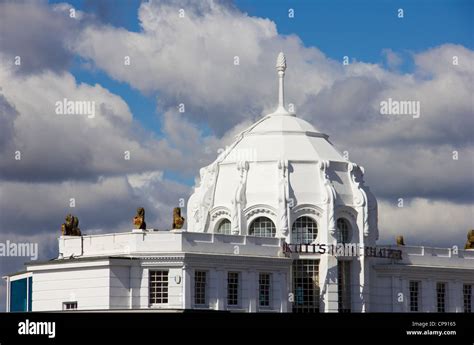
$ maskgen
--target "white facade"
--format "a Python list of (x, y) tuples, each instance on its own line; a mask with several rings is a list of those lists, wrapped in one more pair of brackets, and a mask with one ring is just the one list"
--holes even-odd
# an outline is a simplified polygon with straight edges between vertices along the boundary
[[(124, 233), (59, 238), (59, 259), (44, 263), (26, 265), (27, 271), (32, 277), (32, 311), (72, 309), (87, 310), (163, 310), (201, 309), (261, 312), (319, 311), (334, 312), (470, 311), (473, 306), (474, 280), (474, 251), (401, 246), (378, 246), (377, 201), (364, 182), (364, 169), (344, 158), (329, 141), (328, 136), (284, 109), (283, 79), (286, 68), (285, 57), (280, 53), (276, 66), (279, 78), (279, 105), (275, 112), (266, 116), (238, 135), (235, 141), (214, 162), (200, 170), (200, 179), (187, 203), (187, 229), (170, 231), (136, 230)], [(356, 245), (362, 249), (354, 253), (330, 252), (338, 244)], [(9, 284), (22, 276), (7, 276)], [(398, 257), (386, 254), (392, 249)]]

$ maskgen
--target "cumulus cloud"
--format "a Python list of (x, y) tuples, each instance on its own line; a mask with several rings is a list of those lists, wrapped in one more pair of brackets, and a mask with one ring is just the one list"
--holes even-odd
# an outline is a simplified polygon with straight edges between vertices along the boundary
[[(59, 74), (49, 72), (19, 77), (8, 69), (0, 67), (0, 81), (3, 95), (0, 99), (3, 109), (0, 120), (7, 125), (2, 129), (10, 133), (1, 140), (8, 140), (8, 149), (0, 158), (0, 175), (3, 179), (34, 181), (53, 181), (69, 179), (93, 179), (99, 176), (117, 175), (139, 171), (156, 170), (163, 166), (174, 168), (180, 167), (179, 152), (170, 148), (164, 140), (157, 138), (151, 133), (143, 129), (134, 119), (127, 104), (119, 97), (99, 85), (78, 84), (73, 76), (66, 72)], [(65, 101), (89, 102), (95, 107), (94, 117), (84, 114), (57, 114), (57, 102), (63, 103)], [(15, 156), (16, 151), (21, 152), (21, 159)]]
[(73, 56), (68, 46), (78, 29), (78, 21), (70, 16), (66, 4), (50, 7), (46, 1), (8, 1), (0, 3), (0, 26), (2, 41), (0, 49), (2, 64), (8, 64), (13, 65), (15, 57), (21, 57), (21, 68), (14, 69), (21, 74), (38, 73), (46, 70), (61, 71), (67, 68), (71, 63)]
[[(188, 197), (191, 187), (165, 178), (166, 174), (193, 176), (231, 142), (236, 134), (264, 114), (274, 110), (277, 96), (277, 81), (274, 66), (277, 53), (283, 49), (288, 61), (286, 88), (287, 103), (293, 103), (297, 114), (328, 134), (336, 147), (349, 153), (349, 159), (366, 167), (366, 181), (379, 199), (381, 238), (390, 242), (395, 234), (405, 234), (408, 242), (438, 245), (463, 244), (466, 229), (472, 226), (472, 210), (474, 191), (472, 129), (474, 125), (472, 102), (474, 52), (460, 45), (448, 44), (412, 54), (414, 70), (402, 73), (395, 68), (400, 65), (399, 55), (388, 49), (384, 52), (388, 69), (379, 64), (356, 61), (346, 66), (325, 56), (317, 47), (307, 47), (296, 35), (282, 36), (272, 20), (247, 15), (228, 3), (206, 1), (165, 2), (144, 2), (138, 10), (141, 32), (133, 32), (98, 21), (82, 12), (74, 21), (67, 15), (70, 4), (51, 6), (43, 2), (0, 3), (0, 29), (4, 40), (0, 49), (0, 74), (0, 227), (7, 238), (36, 233), (56, 237), (65, 214), (72, 212), (79, 216), (84, 233), (128, 231), (136, 207), (145, 206), (149, 227), (170, 228), (172, 208)], [(100, 85), (80, 84), (67, 69), (73, 57), (78, 57), (116, 80), (127, 83), (144, 94), (156, 96), (163, 136), (159, 137), (141, 125), (122, 98)], [(389, 99), (421, 102), (421, 117), (380, 115), (380, 102)], [(95, 102), (96, 117), (57, 115), (54, 104), (64, 99)], [(396, 207), (397, 198), (404, 198), (407, 206), (401, 210)], [(16, 55), (22, 55), (21, 68), (11, 63)], [(76, 198), (76, 209), (69, 209), (69, 198)], [(15, 151), (20, 151), (22, 160), (15, 160)], [(130, 160), (123, 159), (125, 151), (130, 151)], [(130, 57), (130, 65), (123, 64), (126, 56)], [(186, 111), (178, 112), (181, 103)]]
[(404, 235), (406, 245), (420, 245), (444, 247), (456, 246), (461, 249), (464, 248), (468, 229), (471, 229), (474, 219), (474, 207), (471, 205), (460, 205), (448, 202), (437, 201), (433, 202), (425, 199), (418, 198), (408, 202), (404, 202), (403, 207), (399, 207), (397, 202), (388, 203), (384, 201), (379, 204), (379, 226), (385, 230), (381, 233), (380, 242), (387, 244), (394, 244), (397, 235)]

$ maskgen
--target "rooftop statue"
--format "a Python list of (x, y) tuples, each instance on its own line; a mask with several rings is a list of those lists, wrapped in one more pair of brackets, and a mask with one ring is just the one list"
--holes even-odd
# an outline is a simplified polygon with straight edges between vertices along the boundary
[(183, 226), (185, 219), (185, 218), (181, 216), (181, 210), (179, 207), (175, 207), (173, 210), (173, 220), (172, 229), (181, 229)]
[(143, 207), (139, 207), (138, 209), (137, 207), (137, 213), (133, 219), (134, 228), (136, 229), (140, 229), (144, 230), (146, 229), (145, 216), (145, 210)]
[(400, 235), (396, 237), (396, 241), (397, 245), (402, 246), (406, 245), (405, 244), (404, 239), (404, 237)]
[(465, 249), (474, 249), (474, 229), (473, 229), (469, 231), (467, 235), (467, 241), (465, 245)]
[(81, 232), (78, 226), (79, 222), (78, 218), (70, 214), (68, 214), (65, 219), (65, 224), (64, 222), (61, 226), (61, 232), (62, 236), (81, 236)]

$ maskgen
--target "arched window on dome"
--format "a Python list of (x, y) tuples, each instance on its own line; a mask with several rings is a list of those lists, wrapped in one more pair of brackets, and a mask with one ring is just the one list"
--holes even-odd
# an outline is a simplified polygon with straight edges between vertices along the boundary
[(316, 222), (312, 218), (305, 216), (301, 216), (295, 220), (292, 226), (292, 240), (291, 242), (299, 244), (310, 244), (316, 239), (318, 230)]
[(257, 217), (251, 224), (249, 228), (249, 235), (260, 237), (275, 237), (276, 230), (275, 225), (272, 220), (266, 217)]
[(337, 221), (337, 228), (338, 242), (341, 243), (347, 243), (350, 241), (351, 233), (351, 227), (348, 221), (344, 218), (339, 218)]
[(226, 218), (224, 218), (218, 223), (216, 232), (220, 234), (224, 234), (229, 235), (231, 234), (231, 221)]

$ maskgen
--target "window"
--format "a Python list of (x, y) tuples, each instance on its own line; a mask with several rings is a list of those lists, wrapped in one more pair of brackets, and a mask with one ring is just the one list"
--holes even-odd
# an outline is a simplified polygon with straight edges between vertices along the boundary
[(445, 312), (446, 310), (446, 283), (442, 283), (438, 282), (436, 286), (437, 300), (437, 312)]
[(349, 223), (346, 219), (342, 218), (337, 219), (337, 224), (338, 242), (341, 243), (348, 243), (350, 239), (350, 227)]
[(261, 237), (275, 237), (275, 232), (276, 232), (274, 223), (268, 218), (266, 217), (257, 217), (251, 224), (249, 230), (249, 235), (251, 235)]
[(351, 270), (350, 261), (338, 261), (338, 312), (343, 313), (351, 313)]
[(301, 260), (294, 260), (292, 269), (293, 279), (294, 302), (293, 303), (293, 312), (310, 313), (315, 312), (319, 312), (319, 300), (320, 296), (319, 279), (319, 260), (313, 260), (303, 259)]
[(10, 280), (10, 299), (9, 312), (27, 312), (32, 311), (32, 294), (33, 284), (32, 277), (21, 278), (20, 279)]
[(302, 216), (297, 219), (293, 224), (292, 229), (292, 242), (300, 244), (309, 244), (313, 242), (316, 238), (318, 229), (317, 228), (317, 223), (311, 218), (306, 216)]
[(262, 307), (270, 307), (271, 291), (271, 274), (267, 273), (260, 273), (259, 276), (259, 306)]
[(63, 309), (64, 311), (69, 310), (77, 310), (77, 302), (63, 302)]
[(206, 303), (206, 284), (207, 272), (205, 271), (195, 271), (194, 290), (194, 303), (197, 305), (205, 305)]
[(230, 306), (238, 306), (239, 304), (239, 273), (237, 272), (228, 272), (227, 287), (227, 305)]
[(164, 304), (168, 303), (168, 270), (161, 270), (157, 271), (149, 271), (149, 301), (151, 305), (158, 304)]
[(224, 219), (220, 221), (217, 229), (217, 233), (221, 234), (225, 234), (230, 235), (231, 233), (231, 223), (228, 219)]
[(464, 284), (463, 287), (463, 294), (464, 308), (464, 312), (467, 313), (471, 313), (472, 311), (472, 285), (468, 284)]
[(409, 284), (409, 288), (410, 298), (409, 303), (410, 301), (410, 310), (411, 312), (415, 312), (419, 311), (420, 291), (420, 282), (418, 281), (410, 281)]

